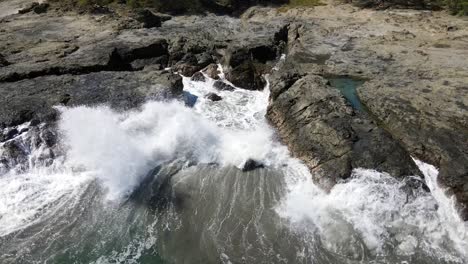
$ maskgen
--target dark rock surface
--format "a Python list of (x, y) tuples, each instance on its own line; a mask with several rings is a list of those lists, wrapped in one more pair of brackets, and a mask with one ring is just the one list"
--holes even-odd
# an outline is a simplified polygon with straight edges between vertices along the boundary
[[(218, 80), (217, 63), (221, 64), (227, 80), (239, 88), (262, 90), (265, 86), (264, 74), (271, 73), (271, 94), (268, 117), (278, 129), (281, 137), (295, 155), (305, 161), (320, 184), (328, 189), (341, 179), (348, 177), (352, 168), (363, 167), (389, 172), (396, 177), (419, 174), (410, 155), (440, 167), (439, 182), (455, 194), (467, 220), (468, 211), (461, 206), (468, 205), (467, 153), (468, 107), (466, 84), (468, 22), (436, 13), (402, 10), (390, 10), (386, 12), (364, 11), (349, 5), (315, 7), (311, 9), (292, 9), (282, 12), (268, 8), (251, 8), (239, 18), (209, 15), (203, 16), (175, 16), (163, 23), (164, 18), (152, 12), (145, 29), (135, 24), (147, 21), (123, 18), (114, 13), (91, 16), (57, 12), (51, 7), (46, 14), (38, 15), (29, 11), (21, 15), (12, 15), (0, 21), (0, 112), (0, 129), (33, 120), (37, 123), (56, 120), (54, 105), (107, 104), (123, 109), (134, 108), (153, 96), (181, 96), (182, 79), (172, 71), (189, 77), (201, 70), (211, 78)], [(357, 112), (351, 108), (340, 93), (328, 85), (326, 76), (345, 76), (367, 80), (357, 93), (370, 114)], [(231, 14), (255, 4), (272, 1), (202, 1), (213, 10)], [(214, 84), (220, 90), (234, 90), (232, 86), (220, 80)], [(176, 13), (185, 11), (170, 0), (166, 6)], [(282, 53), (286, 53), (286, 60), (280, 63), (278, 72), (272, 70)]]
[(214, 64), (209, 64), (204, 70), (204, 71), (207, 75), (209, 77), (216, 80), (220, 78), (219, 76), (221, 73), (218, 68), (218, 65)]
[(49, 5), (48, 3), (43, 3), (33, 2), (31, 5), (18, 11), (19, 14), (23, 14), (31, 12), (33, 12), (37, 14), (39, 14), (47, 12)]
[[(399, 158), (391, 154), (393, 149), (404, 150), (402, 172), (409, 155), (434, 165), (440, 169), (438, 180), (442, 187), (447, 187), (447, 194), (457, 199), (462, 217), (468, 221), (468, 174), (467, 163), (468, 100), (466, 87), (467, 79), (466, 72), (468, 53), (466, 42), (468, 38), (467, 21), (453, 19), (439, 13), (410, 10), (391, 10), (384, 12), (361, 10), (346, 5), (338, 7), (320, 7), (312, 11), (290, 10), (285, 16), (294, 16), (296, 23), (291, 23), (284, 29), (281, 39), (287, 39), (286, 60), (280, 68), (286, 76), (279, 78), (272, 76), (271, 84), (272, 88), (269, 116), (274, 122), (286, 142), (298, 142), (317, 128), (301, 129), (307, 125), (319, 126), (323, 123), (309, 121), (321, 117), (326, 107), (311, 112), (309, 104), (332, 104), (334, 113), (338, 121), (332, 121), (333, 126), (326, 123), (326, 128), (330, 127), (337, 131), (348, 131), (341, 121), (343, 109), (339, 107), (329, 98), (322, 102), (313, 103), (317, 95), (304, 94), (305, 99), (289, 95), (285, 96), (292, 101), (277, 99), (299, 84), (308, 89), (313, 85), (299, 81), (310, 76), (350, 76), (366, 81), (364, 85), (358, 88), (358, 95), (371, 117), (371, 131), (365, 135), (353, 123), (351, 136), (361, 139), (350, 147), (341, 140), (325, 148), (341, 150), (337, 154), (380, 141), (390, 135), (392, 144), (376, 144), (382, 148), (369, 159), (377, 162), (383, 154), (388, 153), (387, 168)], [(308, 149), (297, 143), (289, 146), (297, 156), (303, 158), (312, 170), (319, 164), (312, 154), (319, 151), (312, 146)], [(249, 18), (266, 22), (274, 13), (260, 9), (249, 12)], [(348, 159), (344, 154), (343, 164), (329, 169), (333, 173), (346, 170)], [(293, 116), (287, 110), (296, 109), (300, 105), (305, 107)], [(364, 119), (356, 113), (350, 120)], [(356, 161), (351, 161), (351, 167), (362, 166)], [(372, 162), (364, 167), (381, 166)], [(318, 154), (319, 158), (327, 160), (327, 155)], [(447, 31), (447, 28), (458, 28), (454, 31)], [(315, 131), (325, 130), (323, 126)]]
[(245, 163), (242, 169), (243, 172), (246, 172), (255, 170), (260, 168), (264, 168), (264, 165), (261, 163), (253, 159), (248, 159)]
[(0, 67), (1, 67), (9, 65), (9, 62), (3, 57), (4, 56), (0, 54)]
[(234, 89), (236, 88), (231, 85), (220, 80), (217, 80), (213, 85), (217, 90), (224, 91), (231, 91), (236, 90)]
[(162, 23), (163, 22), (171, 19), (171, 17), (166, 15), (157, 15), (147, 9), (143, 9), (138, 11), (135, 19), (139, 22), (142, 23), (144, 28), (146, 28), (161, 27)]
[[(444, 186), (448, 187), (458, 200), (468, 206), (468, 99), (466, 95), (468, 91), (464, 84), (455, 82), (455, 87), (445, 86), (443, 81), (437, 82), (420, 80), (416, 82), (408, 82), (402, 83), (398, 80), (391, 78), (372, 81), (357, 91), (365, 104), (372, 112), (398, 140), (402, 142), (412, 154), (432, 164), (436, 164), (440, 169), (438, 181)], [(468, 220), (468, 208), (464, 206), (463, 211), (464, 217)], [(461, 92), (466, 94), (462, 97), (456, 96)]]
[(267, 116), (278, 129), (281, 137), (295, 155), (304, 161), (312, 171), (316, 182), (326, 189), (330, 189), (335, 183), (350, 176), (352, 168), (367, 168), (389, 173), (395, 177), (400, 177), (412, 175), (419, 175), (419, 171), (408, 153), (393, 137), (382, 129), (364, 113), (355, 112), (338, 90), (327, 85), (327, 80), (320, 76), (312, 74), (301, 77), (299, 73), (293, 73), (289, 71), (284, 73), (278, 72), (272, 77), (272, 100), (269, 107)]
[(2, 96), (0, 100), (0, 126), (6, 127), (18, 125), (36, 118), (43, 122), (54, 122), (57, 117), (57, 112), (53, 107), (64, 103), (66, 97), (66, 106), (107, 104), (119, 109), (129, 109), (137, 106), (151, 98), (182, 95), (182, 78), (169, 72), (100, 72), (91, 74), (77, 75), (46, 76), (16, 82), (0, 83), (0, 92)]
[(206, 81), (206, 77), (204, 76), (202, 72), (196, 72), (191, 78), (192, 81), (203, 82), (205, 82)]
[(217, 101), (221, 101), (222, 99), (223, 98), (215, 93), (210, 93), (206, 95), (206, 98), (210, 100), (215, 102)]

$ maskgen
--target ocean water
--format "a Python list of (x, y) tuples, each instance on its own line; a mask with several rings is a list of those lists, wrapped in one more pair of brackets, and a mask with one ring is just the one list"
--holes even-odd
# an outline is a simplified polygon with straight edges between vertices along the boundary
[[(314, 185), (309, 171), (303, 163), (291, 156), (287, 148), (279, 142), (274, 130), (265, 118), (269, 97), (268, 84), (264, 91), (217, 91), (213, 86), (214, 81), (208, 78), (206, 82), (194, 82), (184, 77), (184, 92), (192, 100), (191, 107), (181, 101), (155, 101), (150, 99), (141, 108), (126, 112), (117, 111), (106, 106), (61, 108), (58, 125), (59, 143), (54, 149), (36, 143), (41, 131), (32, 129), (12, 140), (25, 152), (26, 159), (0, 166), (0, 263), (465, 263), (468, 256), (468, 239), (467, 224), (458, 219), (451, 200), (436, 184), (438, 169), (416, 160), (431, 192), (411, 188), (387, 174), (357, 168), (350, 179), (339, 183), (328, 194)], [(263, 168), (245, 172), (241, 168), (250, 158), (262, 164)], [(212, 91), (224, 99), (215, 103), (204, 97)], [(6, 147), (1, 145), (0, 156), (7, 154)]]

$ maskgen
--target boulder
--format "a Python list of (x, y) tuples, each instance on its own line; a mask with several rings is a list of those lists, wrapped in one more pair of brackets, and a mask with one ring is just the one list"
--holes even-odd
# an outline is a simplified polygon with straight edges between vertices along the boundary
[(269, 72), (272, 67), (266, 63), (274, 61), (278, 58), (282, 48), (274, 44), (273, 39), (265, 41), (272, 41), (268, 44), (262, 45), (254, 44), (247, 44), (253, 46), (241, 47), (232, 47), (227, 53), (224, 59), (224, 63), (227, 67), (226, 79), (227, 79), (236, 86), (248, 90), (263, 90), (266, 84), (266, 82), (262, 75)]
[(218, 65), (216, 64), (210, 64), (203, 70), (206, 74), (209, 77), (213, 79), (218, 80), (220, 78), (219, 76), (221, 73), (218, 68)]
[(220, 80), (217, 80), (212, 86), (218, 90), (223, 91), (231, 91), (236, 90), (234, 89), (236, 88), (231, 85)]
[(206, 80), (206, 77), (204, 76), (202, 72), (196, 72), (191, 78), (192, 81), (203, 82), (207, 81)]
[(171, 17), (166, 15), (157, 15), (147, 9), (144, 9), (137, 11), (135, 18), (138, 22), (142, 23), (142, 24), (144, 28), (148, 28), (161, 27), (162, 23), (163, 22), (171, 19)]
[(206, 98), (210, 100), (215, 102), (217, 101), (221, 101), (222, 99), (223, 98), (215, 93), (210, 93), (206, 95)]
[(246, 172), (255, 170), (260, 168), (264, 168), (264, 165), (260, 162), (253, 159), (248, 159), (245, 163), (242, 169), (243, 172)]

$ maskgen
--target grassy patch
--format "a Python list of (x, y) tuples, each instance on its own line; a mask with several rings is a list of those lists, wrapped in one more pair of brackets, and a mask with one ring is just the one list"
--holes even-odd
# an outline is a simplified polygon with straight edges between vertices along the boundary
[(446, 0), (447, 5), (449, 8), (452, 14), (459, 15), (463, 15), (467, 16), (468, 14), (468, 0)]

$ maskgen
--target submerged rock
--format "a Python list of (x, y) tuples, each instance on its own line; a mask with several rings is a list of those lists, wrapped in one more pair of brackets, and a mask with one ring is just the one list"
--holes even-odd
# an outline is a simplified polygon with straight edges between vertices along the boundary
[(217, 101), (221, 101), (222, 99), (222, 97), (214, 93), (210, 93), (206, 95), (206, 98), (210, 100), (215, 102)]
[(192, 81), (203, 82), (207, 81), (206, 80), (205, 75), (204, 77), (203, 73), (199, 72), (196, 72), (191, 78)]
[(224, 91), (234, 91), (235, 89), (236, 88), (229, 84), (219, 80), (217, 80), (213, 85), (217, 90)]
[(242, 169), (243, 172), (246, 172), (261, 168), (264, 168), (264, 165), (262, 163), (257, 161), (253, 159), (248, 159), (245, 163)]

